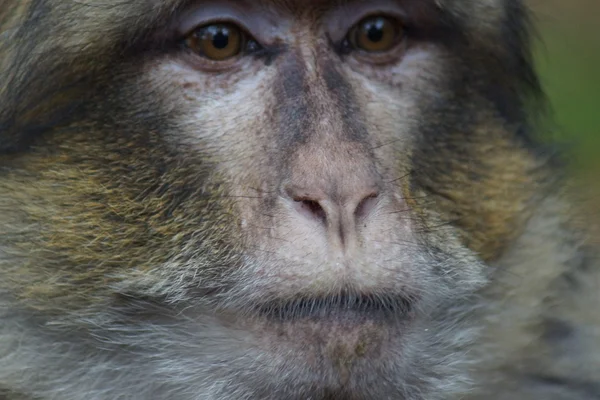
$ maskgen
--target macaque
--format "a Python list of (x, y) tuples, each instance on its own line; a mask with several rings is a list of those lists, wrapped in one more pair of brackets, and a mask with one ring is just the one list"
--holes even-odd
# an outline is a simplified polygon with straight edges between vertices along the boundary
[(562, 153), (542, 141), (545, 99), (532, 62), (529, 11), (521, 0), (0, 0), (0, 399), (7, 400), (535, 400), (600, 400), (600, 270), (589, 218), (581, 211)]

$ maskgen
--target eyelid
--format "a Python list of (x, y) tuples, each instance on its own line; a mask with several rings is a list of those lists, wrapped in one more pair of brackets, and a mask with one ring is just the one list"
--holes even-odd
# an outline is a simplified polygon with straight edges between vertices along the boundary
[(264, 16), (259, 14), (250, 6), (236, 6), (236, 3), (221, 0), (224, 4), (217, 4), (213, 3), (205, 4), (201, 7), (196, 7), (184, 12), (177, 22), (176, 31), (178, 36), (182, 38), (186, 37), (191, 34), (197, 29), (203, 26), (222, 23), (229, 23), (237, 26), (246, 34), (261, 44), (266, 45), (274, 41), (269, 32), (274, 32), (274, 25)]
[(332, 43), (339, 43), (345, 40), (351, 29), (365, 19), (370, 17), (385, 16), (395, 20), (404, 25), (408, 18), (404, 9), (398, 5), (387, 1), (369, 1), (371, 2), (346, 7), (330, 16), (329, 21), (330, 30), (329, 31), (329, 36)]
[(230, 24), (238, 27), (243, 33), (253, 37), (253, 35), (249, 32), (250, 30), (240, 21), (236, 19), (224, 16), (219, 16), (204, 20), (199, 20), (188, 28), (179, 30), (178, 35), (183, 38), (188, 37), (201, 28), (213, 25)]

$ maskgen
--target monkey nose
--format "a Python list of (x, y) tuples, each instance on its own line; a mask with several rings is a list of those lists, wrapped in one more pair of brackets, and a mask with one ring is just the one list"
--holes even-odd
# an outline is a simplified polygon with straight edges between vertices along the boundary
[(355, 182), (337, 190), (332, 189), (328, 190), (320, 189), (318, 185), (308, 186), (289, 184), (285, 186), (285, 194), (292, 207), (301, 217), (306, 222), (318, 223), (326, 229), (329, 240), (343, 247), (351, 246), (356, 241), (357, 231), (360, 222), (366, 222), (377, 207), (379, 192), (376, 186), (366, 183), (362, 184)]

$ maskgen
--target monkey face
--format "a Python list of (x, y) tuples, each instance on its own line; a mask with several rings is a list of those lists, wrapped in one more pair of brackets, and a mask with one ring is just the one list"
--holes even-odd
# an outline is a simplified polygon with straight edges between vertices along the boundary
[[(26, 65), (34, 78), (27, 83), (15, 74), (5, 92), (17, 99), (10, 111), (17, 115), (2, 140), (14, 153), (4, 158), (0, 188), (11, 215), (2, 217), (10, 231), (0, 242), (7, 252), (21, 305), (54, 314), (61, 324), (90, 324), (90, 330), (152, 331), (149, 347), (124, 335), (112, 342), (145, 350), (161, 347), (152, 362), (158, 371), (162, 362), (186, 371), (186, 384), (199, 388), (218, 378), (213, 393), (240, 393), (258, 398), (392, 398), (417, 398), (442, 380), (447, 395), (462, 383), (462, 349), (473, 338), (465, 319), (471, 298), (486, 281), (489, 265), (520, 231), (535, 193), (537, 159), (528, 147), (524, 100), (537, 90), (528, 61), (524, 16), (519, 2), (506, 0), (470, 1), (203, 1), (181, 5), (169, 0), (142, 10), (132, 3), (103, 7), (48, 1), (46, 15), (67, 14), (51, 31), (66, 41), (52, 45), (33, 28), (31, 47), (41, 59)], [(31, 89), (42, 77), (46, 84), (38, 93)], [(57, 57), (56, 46), (69, 56)]]

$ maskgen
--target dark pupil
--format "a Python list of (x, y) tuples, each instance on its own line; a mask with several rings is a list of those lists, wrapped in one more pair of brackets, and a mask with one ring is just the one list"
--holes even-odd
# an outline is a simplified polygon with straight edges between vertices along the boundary
[(382, 19), (378, 19), (365, 24), (365, 29), (367, 36), (370, 41), (375, 43), (379, 42), (383, 39), (385, 34), (384, 31), (385, 21)]
[(208, 32), (209, 36), (212, 40), (212, 43), (215, 48), (220, 50), (228, 48), (229, 43), (230, 33), (228, 28), (223, 26), (213, 26), (208, 28)]

